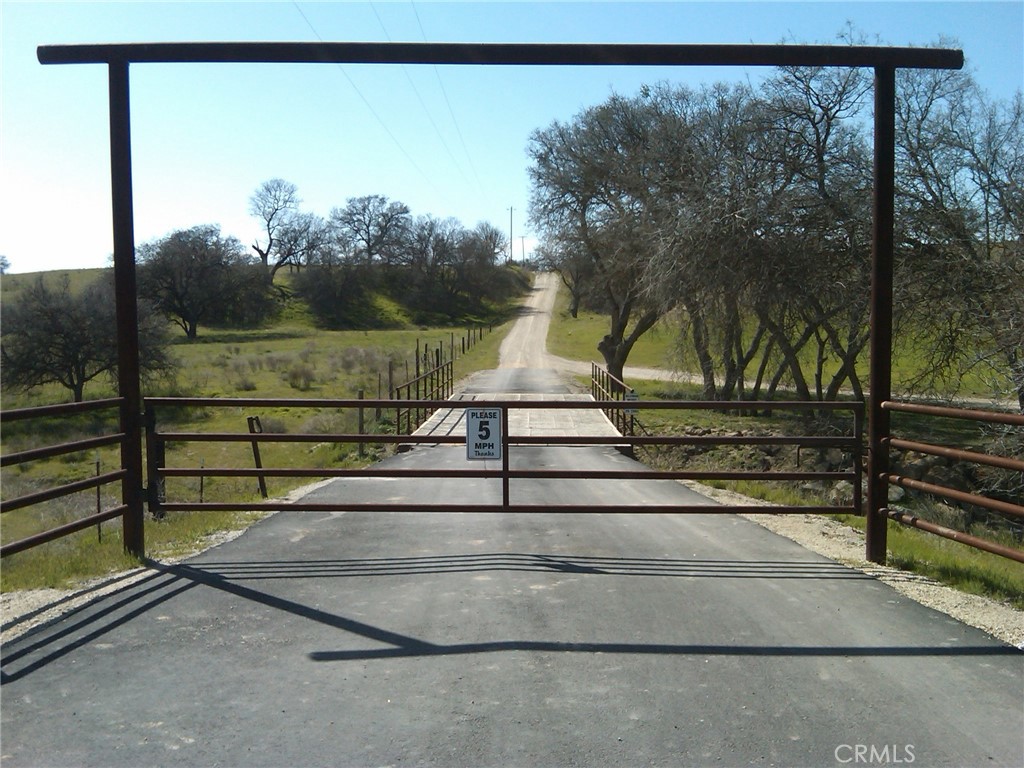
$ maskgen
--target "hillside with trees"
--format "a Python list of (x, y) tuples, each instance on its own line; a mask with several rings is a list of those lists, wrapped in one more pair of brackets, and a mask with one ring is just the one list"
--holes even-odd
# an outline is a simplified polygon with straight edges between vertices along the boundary
[[(460, 327), (490, 323), (505, 317), (512, 302), (530, 285), (522, 269), (506, 262), (507, 237), (486, 221), (469, 229), (453, 218), (440, 219), (428, 214), (414, 217), (406, 205), (379, 195), (350, 198), (324, 219), (302, 209), (296, 186), (279, 178), (262, 183), (250, 199), (250, 212), (262, 223), (263, 235), (248, 248), (214, 224), (200, 224), (142, 243), (137, 249), (137, 279), (140, 304), (140, 353), (144, 373), (151, 377), (173, 374), (175, 356), (168, 351), (175, 328), (191, 343), (211, 332), (265, 328), (295, 320), (326, 330), (410, 329), (428, 326)], [(5, 276), (2, 309), (2, 380), (5, 390), (26, 392), (47, 384), (58, 384), (82, 401), (88, 382), (115, 374), (117, 357), (112, 276), (108, 269), (46, 274)]]
[[(607, 315), (609, 332), (596, 344), (611, 372), (619, 376), (634, 344), (656, 324), (673, 327), (679, 338), (678, 368), (701, 374), (705, 399), (765, 398), (783, 387), (803, 399), (833, 400), (846, 391), (861, 398), (866, 373), (872, 186), (871, 73), (859, 70), (785, 67), (759, 85), (717, 84), (697, 89), (660, 84), (631, 95), (618, 95), (535, 132), (530, 140), (531, 221), (541, 235), (543, 264), (559, 273), (573, 296), (572, 313), (583, 307)], [(1016, 399), (1024, 410), (1024, 218), (1024, 101), (992, 102), (966, 72), (900, 70), (897, 84), (896, 343), (901, 355), (914, 358), (913, 371), (899, 384), (914, 394), (954, 396), (967, 374), (988, 382), (992, 397)]]

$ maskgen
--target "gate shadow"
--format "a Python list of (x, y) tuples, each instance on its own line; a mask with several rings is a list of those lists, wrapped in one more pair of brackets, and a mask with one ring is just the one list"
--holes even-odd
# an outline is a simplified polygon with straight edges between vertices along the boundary
[(221, 591), (250, 602), (324, 625), (384, 646), (352, 650), (317, 650), (305, 654), (313, 663), (522, 652), (699, 656), (843, 657), (940, 657), (1020, 655), (1019, 649), (993, 641), (953, 647), (873, 645), (863, 646), (696, 644), (569, 642), (507, 639), (473, 643), (435, 643), (326, 611), (244, 583), (284, 579), (371, 578), (508, 571), (579, 574), (597, 576), (750, 579), (781, 579), (874, 580), (871, 576), (832, 562), (738, 561), (651, 559), (532, 553), (492, 553), (473, 555), (296, 561), (215, 561), (187, 564), (146, 563), (152, 573), (138, 582), (97, 598), (3, 646), (1, 680), (4, 685), (19, 680), (153, 610), (158, 606), (201, 587)]
[[(826, 646), (705, 644), (612, 643), (506, 640), (472, 643), (433, 643), (327, 612), (249, 587), (206, 568), (219, 565), (213, 562), (200, 569), (189, 566), (170, 566), (174, 573), (226, 592), (390, 646), (383, 648), (308, 652), (307, 657), (314, 662), (335, 662), (422, 657), (457, 656), (517, 651), (556, 653), (702, 656), (839, 657), (999, 656), (1020, 654), (1018, 649), (997, 643), (954, 647), (908, 646)], [(358, 563), (376, 570), (363, 575), (375, 576), (447, 573), (446, 564), (455, 564), (456, 572), (474, 572), (478, 570), (511, 570), (628, 575), (693, 575), (693, 570), (679, 572), (680, 564), (707, 566), (746, 578), (768, 578), (764, 568), (791, 567), (805, 573), (787, 578), (852, 578), (872, 580), (869, 576), (833, 563), (811, 563), (696, 561), (504, 554), (373, 559), (353, 561), (322, 561), (309, 564), (319, 568), (325, 563)], [(269, 572), (248, 578), (275, 578), (281, 562), (218, 564), (222, 567), (269, 567)], [(394, 570), (397, 564), (411, 564), (424, 570)], [(276, 578), (296, 578), (292, 575), (280, 575)]]
[(200, 564), (203, 571), (232, 581), (323, 578), (380, 577), (493, 572), (557, 572), (614, 576), (695, 578), (872, 580), (871, 576), (831, 561), (808, 562), (605, 557), (587, 555), (501, 552), (472, 554), (448, 554), (431, 556), (284, 561), (280, 560), (242, 561), (210, 560)]

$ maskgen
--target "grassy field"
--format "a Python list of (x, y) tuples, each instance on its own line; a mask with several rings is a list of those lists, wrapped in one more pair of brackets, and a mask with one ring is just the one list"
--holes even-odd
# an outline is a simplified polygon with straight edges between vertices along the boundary
[(62, 270), (35, 273), (13, 274), (4, 274), (0, 280), (0, 303), (15, 299), (19, 293), (38, 279), (42, 279), (48, 287), (56, 288), (61, 280), (67, 279), (72, 293), (80, 291), (110, 271), (100, 268), (92, 269)]
[[(568, 313), (569, 295), (566, 289), (560, 285), (547, 342), (548, 353), (573, 360), (603, 362), (596, 345), (608, 331), (608, 316), (580, 310), (575, 320)], [(633, 366), (673, 368), (673, 352), (676, 344), (676, 335), (668, 321), (661, 321), (637, 342), (630, 355), (628, 364)]]
[[(386, 392), (388, 360), (392, 361), (396, 381), (406, 380), (406, 367), (417, 345), (461, 349), (462, 327), (363, 332), (317, 331), (300, 306), (292, 305), (276, 327), (252, 331), (205, 331), (197, 342), (175, 341), (174, 352), (180, 364), (176, 378), (148, 383), (147, 394), (224, 397), (352, 398), (360, 388), (369, 399)], [(1021, 565), (891, 523), (890, 528), (891, 563), (1024, 608), (1024, 570)], [(3, 560), (0, 589), (66, 585), (83, 578), (130, 566), (134, 562), (123, 554), (118, 521)], [(355, 413), (315, 409), (243, 409), (232, 406), (159, 413), (161, 428), (218, 432), (245, 431), (247, 416), (259, 416), (266, 432), (355, 432)], [(170, 557), (194, 550), (208, 535), (250, 525), (253, 514), (177, 513), (159, 521), (146, 521), (147, 550), (154, 557)], [(119, 465), (113, 448), (0, 470), (6, 499), (58, 482), (68, 482)], [(583, 312), (577, 321), (568, 316), (565, 291), (561, 292), (547, 343), (552, 354), (579, 360), (596, 359), (596, 342), (606, 332), (605, 318)], [(9, 542), (89, 513), (96, 504), (94, 495), (80, 494), (69, 499), (3, 515), (0, 537)], [(31, 448), (44, 433), (48, 442), (78, 439), (113, 429), (110, 419), (95, 415), (22, 427), (16, 423), (4, 427), (4, 453)], [(355, 447), (324, 443), (300, 449), (284, 444), (262, 446), (264, 466), (347, 466), (371, 461), (385, 451), (380, 447), (359, 458)], [(650, 427), (663, 431), (705, 429), (787, 431), (793, 423), (780, 416), (755, 418), (685, 411), (677, 419), (660, 410), (646, 419)], [(251, 448), (246, 444), (190, 443), (169, 448), (168, 466), (252, 466)], [(168, 484), (168, 499), (238, 500), (259, 498), (255, 479), (213, 479), (185, 479)], [(931, 420), (897, 413), (893, 424), (901, 434), (964, 447), (979, 442), (977, 430), (964, 422)], [(664, 323), (640, 340), (629, 361), (636, 366), (668, 367), (675, 342), (673, 330)], [(821, 494), (798, 486), (769, 483), (727, 483), (722, 486), (777, 503), (818, 503)], [(498, 348), (508, 325), (487, 334), (456, 365), (456, 378), (497, 365)], [(26, 395), (3, 393), (3, 409), (66, 401), (67, 391), (52, 386)], [(699, 390), (681, 383), (633, 382), (643, 398), (695, 398)], [(283, 495), (308, 481), (269, 478), (270, 496)], [(743, 461), (743, 456), (722, 453), (700, 457), (717, 467)], [(113, 394), (108, 385), (94, 383), (87, 396), (95, 398)], [(4, 298), (14, 288), (6, 276), (3, 282)], [(99, 503), (105, 509), (118, 501), (104, 496)], [(847, 524), (862, 525), (860, 518), (848, 518)], [(386, 422), (369, 428), (388, 430)]]
[[(249, 331), (202, 329), (198, 341), (173, 336), (172, 350), (179, 367), (172, 378), (146, 382), (144, 394), (151, 396), (240, 397), (339, 399), (387, 397), (389, 362), (396, 386), (415, 375), (416, 350), (444, 348), (447, 359), (455, 348), (455, 378), (497, 365), (498, 349), (509, 324), (472, 332), (458, 327), (377, 331), (327, 331), (315, 329), (300, 305), (291, 304), (277, 326)], [(47, 586), (59, 587), (134, 564), (123, 552), (119, 520), (4, 558), (0, 575), (0, 590)], [(243, 408), (228, 406), (169, 410), (156, 414), (162, 431), (245, 432), (248, 416), (258, 416), (265, 432), (356, 433), (358, 410)], [(106, 448), (0, 469), (4, 498), (13, 498), (119, 467), (117, 448)], [(207, 536), (247, 526), (257, 517), (250, 513), (174, 513), (161, 520), (146, 520), (146, 547), (150, 557), (173, 557), (195, 549)], [(116, 411), (65, 418), (10, 423), (3, 430), (4, 454), (116, 432)], [(3, 514), (0, 524), (0, 538), (11, 542), (118, 504), (109, 485), (98, 500), (93, 491)], [(362, 457), (354, 445), (323, 444), (266, 444), (260, 447), (264, 466), (289, 467), (349, 466), (368, 463), (386, 451), (384, 446), (370, 447)], [(248, 443), (201, 443), (173, 444), (167, 450), (167, 467), (252, 467), (254, 458)], [(260, 498), (256, 479), (187, 479), (167, 481), (168, 500), (235, 500)], [(70, 393), (55, 384), (23, 393), (3, 392), (3, 410), (66, 402)], [(267, 478), (270, 497), (279, 497), (311, 480)], [(106, 380), (87, 385), (87, 398), (95, 399), (116, 394)], [(366, 430), (393, 431), (388, 411), (382, 412), (382, 424), (374, 423), (372, 408), (366, 410)], [(6, 275), (2, 281), (4, 301), (13, 296), (20, 282)], [(72, 274), (74, 281), (83, 284), (96, 277)], [(462, 354), (463, 339), (473, 335), (472, 347)]]
[[(569, 293), (561, 286), (548, 339), (548, 351), (552, 354), (574, 360), (603, 361), (596, 345), (608, 331), (608, 316), (580, 309), (576, 320), (569, 315)], [(695, 373), (700, 369), (683, 354), (678, 330), (671, 315), (662, 319), (647, 333), (640, 338), (631, 352), (627, 364), (631, 366), (676, 369), (681, 367)], [(918, 374), (925, 362), (921, 349), (897, 346), (893, 360), (893, 380), (895, 393), (901, 390), (901, 382), (909, 381)], [(972, 371), (963, 378), (957, 391), (950, 394), (966, 398), (988, 398), (994, 395), (995, 385), (979, 371)], [(805, 374), (809, 377), (813, 376), (816, 352), (809, 346), (803, 349), (800, 356)], [(868, 368), (868, 352), (866, 348), (858, 358), (862, 380), (866, 385)], [(832, 376), (832, 370), (839, 370), (839, 361), (833, 358), (831, 369), (826, 367), (826, 376)]]

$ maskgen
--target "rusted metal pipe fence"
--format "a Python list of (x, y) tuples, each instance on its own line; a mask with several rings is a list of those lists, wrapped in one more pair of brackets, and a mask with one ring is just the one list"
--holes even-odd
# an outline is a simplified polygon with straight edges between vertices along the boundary
[(754, 66), (861, 67), (874, 69), (875, 89), (874, 189), (871, 274), (870, 410), (868, 448), (872, 468), (868, 494), (869, 559), (885, 562), (886, 518), (881, 514), (886, 486), (881, 478), (887, 471), (888, 413), (878, 406), (890, 398), (892, 322), (895, 141), (895, 78), (897, 69), (961, 69), (965, 60), (961, 50), (867, 46), (591, 44), (381, 43), (321, 42), (317, 43), (155, 43), (39, 46), (37, 55), (41, 64), (107, 64), (108, 70), (114, 273), (118, 321), (119, 395), (127, 400), (122, 422), (126, 449), (121, 458), (128, 475), (122, 494), (131, 512), (125, 516), (126, 548), (140, 555), (143, 551), (142, 512), (142, 466), (139, 445), (141, 409), (138, 348), (129, 93), (129, 66), (144, 63), (349, 63), (458, 65), (683, 66)]
[(591, 361), (591, 396), (597, 401), (629, 401), (630, 405), (619, 408), (610, 408), (604, 410), (606, 416), (623, 435), (634, 435), (636, 430), (636, 407), (632, 402), (638, 399), (636, 390), (595, 362)]
[[(393, 401), (406, 401), (405, 405), (395, 406), (394, 402), (389, 402), (387, 407), (393, 408), (395, 412), (395, 424), (396, 434), (410, 434), (434, 412), (429, 407), (423, 405), (424, 401), (441, 401), (451, 397), (454, 391), (454, 361), (448, 360), (439, 363), (425, 372), (419, 374), (408, 382), (395, 386), (391, 393)], [(382, 409), (386, 406), (379, 404), (387, 401), (367, 401), (367, 407)]]
[[(117, 483), (123, 485), (127, 472), (123, 468), (111, 472), (101, 473), (10, 499), (0, 499), (0, 515), (46, 502)], [(109, 446), (124, 445), (125, 432), (114, 432), (89, 438), (43, 446), (0, 456), (0, 467), (20, 466), (38, 460), (62, 456)], [(0, 548), (0, 557), (5, 557), (63, 537), (118, 517), (126, 518), (129, 506), (121, 504), (12, 542), (4, 542)], [(0, 411), (0, 423), (5, 424), (26, 420), (69, 416), (105, 410), (123, 411), (124, 398), (110, 398), (87, 402)]]
[[(1013, 502), (968, 492), (888, 471), (879, 473), (873, 480), (924, 493), (958, 503), (980, 507), (1017, 520), (1024, 520), (1024, 506)], [(885, 507), (880, 512), (887, 519), (1020, 562), (1024, 562), (1024, 550), (996, 542), (923, 519), (909, 512)], [(1024, 473), (1024, 459), (997, 455), (947, 446), (903, 439), (890, 436), (883, 441), (886, 449), (906, 450), (968, 463), (985, 465)], [(880, 404), (883, 411), (909, 413), (939, 418), (949, 418), (982, 423), (1024, 427), (1024, 414), (966, 409), (886, 400)]]

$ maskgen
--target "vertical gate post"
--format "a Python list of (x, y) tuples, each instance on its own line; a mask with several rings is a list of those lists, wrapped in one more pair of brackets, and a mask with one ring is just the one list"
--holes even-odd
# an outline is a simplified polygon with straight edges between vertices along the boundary
[(502, 501), (503, 507), (507, 509), (510, 505), (510, 485), (509, 470), (510, 466), (509, 449), (510, 442), (509, 427), (509, 406), (505, 404), (500, 405), (501, 423), (502, 479)]
[(121, 430), (124, 436), (121, 448), (121, 460), (125, 475), (122, 485), (122, 502), (127, 508), (123, 518), (123, 538), (126, 551), (141, 558), (145, 551), (144, 532), (142, 436), (142, 404), (141, 395), (134, 235), (130, 129), (129, 68), (127, 61), (111, 61), (108, 66), (111, 177), (114, 274), (118, 351), (118, 392), (122, 399)]
[(878, 65), (875, 69), (874, 90), (874, 153), (873, 240), (871, 274), (870, 349), (868, 435), (868, 467), (866, 537), (866, 560), (882, 564), (886, 561), (888, 517), (886, 513), (888, 486), (884, 476), (889, 470), (888, 440), (890, 429), (889, 413), (881, 407), (891, 396), (894, 230), (895, 161), (895, 67)]
[[(362, 437), (365, 433), (365, 412), (363, 407), (359, 405), (357, 412), (357, 424), (358, 434)], [(365, 457), (365, 443), (359, 441), (358, 446), (358, 456), (361, 458)], [(360, 388), (357, 392), (357, 399), (362, 400), (364, 399), (364, 390)]]
[(157, 432), (157, 424), (155, 408), (146, 403), (144, 414), (146, 454), (147, 490), (148, 507), (150, 515), (155, 519), (163, 519), (166, 514), (161, 506), (166, 499), (165, 484), (160, 475), (160, 470), (165, 467), (166, 462), (165, 449), (166, 445)]

